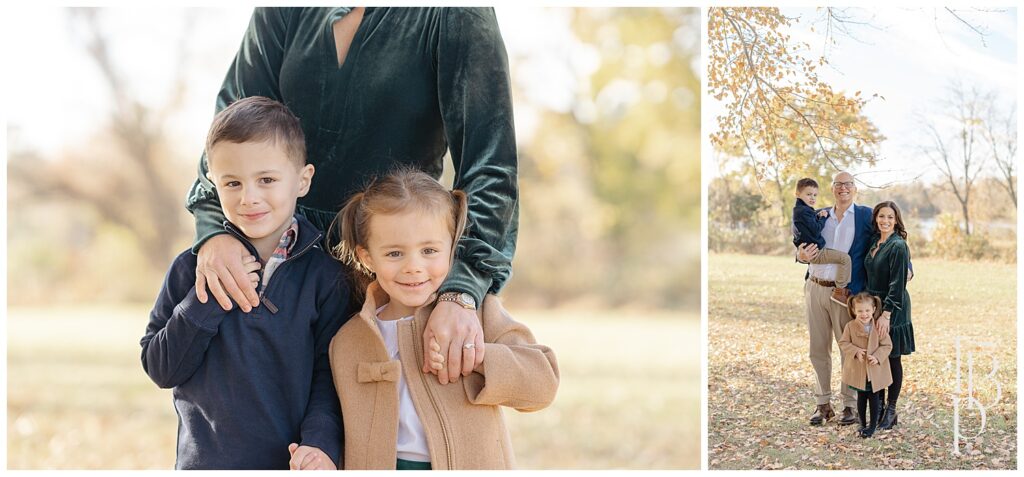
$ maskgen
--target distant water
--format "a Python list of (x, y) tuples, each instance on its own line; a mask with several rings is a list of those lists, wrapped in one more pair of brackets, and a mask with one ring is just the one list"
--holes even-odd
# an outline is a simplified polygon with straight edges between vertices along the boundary
[[(937, 224), (937, 220), (933, 217), (929, 218), (911, 221), (908, 226), (912, 228), (916, 226), (925, 237), (930, 240), (933, 232)], [(996, 221), (992, 222), (978, 223), (971, 224), (977, 230), (986, 230), (990, 231), (997, 230), (1016, 230), (1016, 224), (1008, 221)]]

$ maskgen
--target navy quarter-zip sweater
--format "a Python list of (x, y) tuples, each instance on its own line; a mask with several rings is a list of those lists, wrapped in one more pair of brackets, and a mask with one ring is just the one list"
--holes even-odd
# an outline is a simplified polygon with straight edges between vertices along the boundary
[(795, 246), (799, 247), (800, 245), (813, 243), (817, 245), (819, 249), (825, 248), (825, 239), (821, 236), (821, 232), (827, 217), (817, 217), (817, 211), (805, 203), (801, 198), (797, 198), (792, 212), (792, 224), (791, 228), (794, 237), (793, 242)]
[[(289, 257), (277, 269), (264, 289), (259, 289), (262, 305), (245, 314), (236, 306), (226, 313), (213, 298), (205, 304), (198, 302), (194, 286), (197, 257), (188, 249), (174, 260), (151, 314), (145, 335), (141, 340), (143, 369), (160, 388), (173, 388), (173, 401), (179, 419), (176, 469), (288, 469), (290, 456), (287, 447), (292, 442), (321, 449), (337, 464), (343, 436), (339, 406), (329, 365), (329, 343), (344, 321), (349, 294), (343, 266), (318, 246), (322, 233), (302, 216), (297, 216), (299, 225), (298, 241)], [(258, 257), (256, 250), (233, 225), (225, 223), (227, 230), (237, 236)]]

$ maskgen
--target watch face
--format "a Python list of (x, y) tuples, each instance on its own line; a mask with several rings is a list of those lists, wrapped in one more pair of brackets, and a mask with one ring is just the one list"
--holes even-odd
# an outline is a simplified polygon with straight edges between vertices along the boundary
[(476, 305), (473, 297), (467, 293), (460, 293), (458, 296), (458, 300), (463, 306), (474, 307), (474, 309)]

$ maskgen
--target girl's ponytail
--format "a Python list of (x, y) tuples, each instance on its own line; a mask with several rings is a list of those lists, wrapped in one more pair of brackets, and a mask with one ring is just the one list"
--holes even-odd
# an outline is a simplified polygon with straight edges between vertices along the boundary
[(341, 239), (332, 250), (332, 255), (351, 268), (355, 295), (362, 298), (367, 287), (374, 279), (373, 272), (360, 261), (356, 249), (361, 244), (360, 225), (367, 219), (363, 205), (364, 192), (359, 192), (352, 196), (337, 215), (330, 229), (337, 232)]
[(468, 214), (468, 198), (465, 192), (458, 190), (452, 190), (451, 194), (453, 201), (453, 208), (452, 208), (454, 229), (453, 236), (453, 240), (451, 249), (450, 262), (454, 264), (458, 242), (465, 230)]
[(468, 218), (468, 197), (466, 193), (461, 190), (453, 190), (451, 193), (454, 200), (453, 215), (455, 227), (454, 229), (453, 246), (458, 242), (465, 230)]

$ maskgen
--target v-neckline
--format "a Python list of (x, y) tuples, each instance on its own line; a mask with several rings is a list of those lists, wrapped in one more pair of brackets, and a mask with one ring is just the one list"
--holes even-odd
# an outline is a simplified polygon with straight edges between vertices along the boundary
[(329, 47), (324, 50), (329, 50), (328, 61), (336, 72), (344, 71), (352, 67), (346, 68), (358, 59), (359, 54), (361, 51), (361, 44), (364, 34), (367, 17), (372, 10), (372, 7), (364, 7), (362, 15), (350, 42), (348, 48), (344, 62), (339, 64), (337, 41), (334, 31), (335, 25), (344, 19), (347, 15), (351, 14), (351, 10), (340, 18), (330, 21), (327, 26), (326, 31), (327, 42)]
[(882, 245), (892, 238), (892, 235), (885, 240), (886, 241), (882, 241), (880, 236), (878, 241), (873, 249), (869, 255), (871, 259), (874, 259), (879, 251)]

